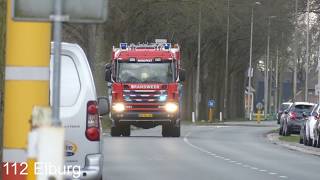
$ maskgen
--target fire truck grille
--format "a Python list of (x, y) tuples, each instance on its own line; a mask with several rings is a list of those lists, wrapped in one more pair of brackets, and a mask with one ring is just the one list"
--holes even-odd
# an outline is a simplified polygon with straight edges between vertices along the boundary
[(124, 100), (126, 103), (127, 109), (130, 111), (162, 111), (165, 101), (166, 103), (167, 97), (167, 91), (165, 90), (124, 90), (123, 95)]

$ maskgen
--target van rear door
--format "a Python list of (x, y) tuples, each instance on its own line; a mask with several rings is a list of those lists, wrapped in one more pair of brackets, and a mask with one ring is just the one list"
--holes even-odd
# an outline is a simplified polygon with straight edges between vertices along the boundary
[[(100, 141), (89, 141), (86, 137), (85, 133), (87, 124), (87, 102), (96, 100), (96, 95), (92, 75), (85, 55), (80, 47), (76, 45), (72, 46), (72, 44), (63, 44), (62, 47), (61, 66), (60, 105), (60, 119), (65, 129), (65, 164), (68, 165), (85, 167), (85, 159), (88, 154), (95, 154), (100, 153)], [(50, 90), (52, 90), (52, 73), (53, 61), (50, 62)], [(52, 56), (50, 60), (54, 60)], [(52, 98), (50, 95), (50, 101)]]

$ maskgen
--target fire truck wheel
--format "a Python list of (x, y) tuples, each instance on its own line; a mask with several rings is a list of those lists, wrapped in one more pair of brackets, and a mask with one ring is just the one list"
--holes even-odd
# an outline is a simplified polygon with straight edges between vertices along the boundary
[(119, 137), (121, 135), (120, 128), (116, 126), (115, 127), (111, 127), (111, 133), (110, 133), (112, 137)]
[(171, 129), (173, 129), (169, 126), (171, 125), (162, 125), (162, 136), (165, 137), (170, 137), (171, 133)]
[(122, 134), (123, 136), (128, 137), (130, 136), (131, 132), (130, 125), (125, 125), (121, 128)]
[(172, 137), (180, 137), (180, 126), (176, 127), (175, 125), (172, 129)]

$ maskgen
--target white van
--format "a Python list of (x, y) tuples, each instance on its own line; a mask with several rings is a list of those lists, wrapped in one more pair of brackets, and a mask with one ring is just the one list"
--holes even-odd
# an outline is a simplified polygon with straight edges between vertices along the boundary
[[(79, 179), (88, 179), (97, 180), (102, 179), (102, 167), (103, 163), (102, 146), (102, 134), (100, 118), (99, 114), (106, 114), (108, 110), (107, 99), (101, 101), (101, 106), (98, 110), (98, 99), (96, 93), (95, 85), (87, 58), (84, 52), (80, 46), (76, 44), (62, 43), (61, 62), (61, 83), (60, 114), (60, 119), (65, 130), (65, 167), (80, 167), (81, 175)], [(53, 47), (51, 50), (50, 73), (50, 92), (52, 92), (53, 55)], [(74, 176), (69, 174), (65, 179), (73, 179)], [(49, 97), (52, 101), (52, 96)]]

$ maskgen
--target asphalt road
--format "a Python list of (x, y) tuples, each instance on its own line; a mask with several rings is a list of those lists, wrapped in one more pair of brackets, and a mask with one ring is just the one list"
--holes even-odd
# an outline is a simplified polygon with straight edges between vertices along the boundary
[(104, 141), (104, 153), (105, 157), (104, 164), (103, 179), (112, 180), (216, 180), (241, 180), (259, 180), (282, 179), (303, 180), (320, 180), (320, 157), (293, 151), (269, 142), (263, 135), (276, 127), (229, 126), (196, 126), (188, 125), (182, 127), (182, 134), (181, 138), (165, 138), (161, 137), (161, 127), (148, 130), (137, 130), (132, 132), (132, 137), (115, 137), (105, 136)]

